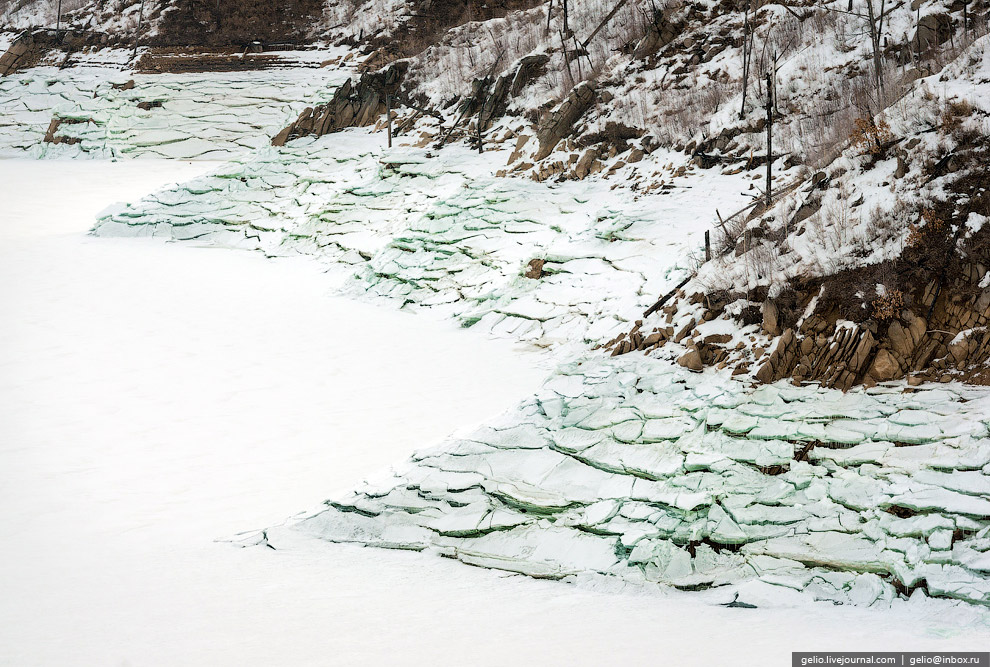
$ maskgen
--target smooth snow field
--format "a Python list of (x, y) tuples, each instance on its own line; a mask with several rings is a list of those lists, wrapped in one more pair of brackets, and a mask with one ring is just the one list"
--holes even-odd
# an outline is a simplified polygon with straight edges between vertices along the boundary
[(275, 551), (264, 547), (238, 548), (225, 540), (308, 510), (457, 429), (475, 426), (535, 391), (548, 371), (546, 357), (430, 318), (332, 296), (337, 280), (306, 259), (265, 260), (260, 254), (192, 247), (149, 239), (103, 239), (86, 235), (101, 208), (204, 173), (212, 164), (145, 161), (0, 161), (0, 534), (0, 665), (328, 665), (451, 664), (455, 665), (788, 664), (793, 650), (985, 650), (989, 638), (984, 630), (946, 630), (945, 619), (803, 602), (766, 609), (726, 609), (700, 596), (607, 593), (484, 570), (421, 554), (338, 545), (302, 538)]

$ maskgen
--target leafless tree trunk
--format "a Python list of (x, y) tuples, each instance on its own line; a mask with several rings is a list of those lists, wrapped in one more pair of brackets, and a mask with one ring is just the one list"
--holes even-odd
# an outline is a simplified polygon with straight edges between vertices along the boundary
[(874, 6), (874, 0), (866, 0), (867, 7), (868, 27), (871, 40), (875, 81), (878, 94), (882, 99), (884, 88), (884, 81), (881, 48), (881, 38), (885, 13), (885, 8), (886, 0), (880, 0), (879, 14), (876, 13)]
[(137, 28), (135, 35), (135, 40), (131, 59), (133, 60), (136, 56), (137, 51), (141, 32), (143, 25), (143, 10), (145, 2), (142, 0), (139, 9), (139, 20)]
[(574, 78), (570, 63), (570, 58), (568, 54), (565, 38), (565, 34), (562, 29), (559, 34), (561, 42), (561, 47), (569, 83), (569, 88), (573, 88), (577, 83)]
[[(572, 32), (571, 36), (575, 47), (575, 59), (577, 63), (579, 81), (584, 81), (584, 78), (581, 63), (581, 52), (583, 49), (579, 48), (576, 37)], [(589, 65), (591, 65), (590, 58), (589, 56)]]
[(772, 135), (773, 113), (773, 85), (771, 79), (771, 75), (768, 71), (766, 75), (766, 89), (767, 93), (766, 108), (767, 144), (766, 188), (765, 196), (766, 206), (767, 210), (771, 206), (772, 200)]
[(746, 104), (748, 89), (748, 82), (751, 66), (752, 52), (754, 40), (753, 35), (753, 31), (749, 21), (750, 3), (747, 3), (744, 20), (744, 40), (742, 52), (743, 60), (743, 77), (742, 100), (739, 115), (740, 120), (744, 118), (745, 114)]
[(385, 94), (387, 121), (387, 142), (388, 148), (392, 148), (392, 120), (391, 97), (390, 93), (386, 90)]
[(882, 53), (883, 32), (885, 20), (892, 9), (886, 8), (887, 0), (879, 0), (879, 7), (875, 4), (878, 0), (864, 0), (866, 7), (866, 11), (853, 11), (853, 1), (849, 0), (848, 9), (842, 10), (833, 8), (830, 10), (858, 17), (865, 20), (871, 43), (874, 82), (881, 108), (883, 105), (884, 79)]
[(57, 12), (56, 33), (60, 32), (61, 17), (62, 13), (62, 0), (59, 0), (58, 3)]
[(586, 48), (591, 41), (608, 23), (627, 1), (628, 0), (619, 0), (615, 6), (588, 37), (582, 43), (582, 47)]

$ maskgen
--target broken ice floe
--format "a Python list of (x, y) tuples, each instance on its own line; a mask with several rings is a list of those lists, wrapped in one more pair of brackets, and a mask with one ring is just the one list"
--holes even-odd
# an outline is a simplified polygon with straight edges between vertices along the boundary
[[(307, 107), (326, 101), (349, 74), (346, 70), (314, 68), (222, 73), (127, 75), (101, 67), (84, 67), (63, 71), (43, 66), (0, 79), (0, 157), (48, 157), (90, 155), (96, 157), (143, 157), (197, 160), (226, 160), (268, 144), (271, 136)], [(44, 143), (43, 139), (53, 118), (65, 119), (55, 134), (73, 143)]]
[[(896, 596), (925, 595), (990, 606), (990, 443), (986, 426), (990, 397), (975, 390), (924, 389), (907, 395), (886, 387), (844, 395), (838, 391), (773, 385), (750, 392), (719, 376), (690, 374), (654, 359), (623, 357), (612, 359), (588, 358), (561, 368), (539, 393), (509, 413), (464, 436), (417, 454), (388, 478), (371, 483), (289, 528), (332, 541), (437, 552), (467, 563), (556, 579), (592, 574), (695, 590), (751, 581), (806, 592), (815, 598), (845, 603), (888, 605)], [(923, 414), (928, 430), (914, 442), (885, 438), (903, 435), (904, 422), (919, 423)], [(853, 445), (843, 435), (854, 427), (863, 436)], [(756, 430), (773, 423), (773, 433), (761, 434)], [(743, 432), (732, 427), (733, 423), (752, 425)], [(275, 543), (282, 528), (268, 533)]]
[[(614, 193), (601, 183), (565, 183), (554, 186), (520, 179), (493, 178), (484, 174), (487, 158), (454, 146), (433, 157), (424, 149), (383, 150), (378, 137), (361, 129), (315, 139), (300, 139), (280, 148), (267, 147), (224, 166), (220, 171), (130, 204), (112, 207), (97, 221), (96, 235), (151, 235), (259, 250), (271, 255), (306, 254), (351, 268), (354, 275), (345, 292), (386, 297), (404, 305), (438, 308), (463, 323), (501, 336), (548, 345), (572, 343), (582, 349), (608, 340), (638, 317), (661, 293), (680, 281), (690, 265), (688, 246), (702, 233), (689, 209), (698, 208), (690, 188), (662, 197), (663, 205)], [(531, 260), (542, 260), (539, 276), (526, 276)], [(704, 191), (710, 191), (721, 177), (713, 176)]]

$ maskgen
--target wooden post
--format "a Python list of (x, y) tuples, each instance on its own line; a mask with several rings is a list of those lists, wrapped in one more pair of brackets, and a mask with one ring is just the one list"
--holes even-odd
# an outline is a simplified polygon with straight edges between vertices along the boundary
[(706, 262), (711, 260), (710, 230), (705, 230), (705, 250)]
[(142, 0), (139, 9), (139, 20), (135, 37), (134, 45), (131, 59), (133, 60), (136, 56), (141, 31), (143, 24), (143, 9), (145, 2)]
[(484, 103), (486, 98), (481, 95), (481, 90), (479, 90), (479, 94), (478, 96), (481, 100), (480, 106), (478, 110), (477, 125), (477, 137), (479, 154), (483, 154), (483, 137), (482, 133), (483, 129), (484, 111)]
[(387, 144), (390, 149), (392, 146), (392, 127), (391, 104), (391, 97), (388, 91), (386, 90), (385, 94), (387, 121)]
[(739, 118), (741, 121), (745, 116), (745, 110), (748, 87), (753, 36), (749, 21), (749, 17), (750, 3), (747, 1), (744, 18), (744, 22), (743, 35), (744, 39), (742, 57), (743, 55), (743, 77), (742, 100), (740, 109)]
[(771, 76), (769, 72), (766, 74), (767, 96), (766, 108), (767, 124), (767, 156), (766, 179), (766, 208), (770, 209), (772, 198), (772, 139), (773, 105), (771, 81)]
[(58, 1), (57, 13), (56, 36), (60, 30), (61, 17), (62, 9), (62, 0)]

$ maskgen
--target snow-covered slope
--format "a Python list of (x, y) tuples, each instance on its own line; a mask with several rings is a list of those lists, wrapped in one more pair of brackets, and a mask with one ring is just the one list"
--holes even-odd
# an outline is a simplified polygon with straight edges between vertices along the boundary
[[(783, 194), (768, 211), (761, 208), (726, 221), (717, 232), (715, 257), (699, 267), (696, 277), (676, 297), (641, 324), (644, 337), (657, 330), (664, 342), (673, 339), (660, 354), (681, 358), (685, 364), (727, 364), (767, 382), (782, 377), (822, 381), (841, 387), (913, 376), (919, 378), (985, 382), (988, 353), (983, 334), (990, 319), (988, 220), (990, 205), (986, 187), (986, 166), (990, 157), (990, 35), (975, 40), (941, 71), (918, 81), (872, 125), (862, 120), (863, 133), (835, 161), (794, 189)], [(620, 352), (635, 348), (628, 339), (617, 342)], [(732, 331), (725, 340), (711, 337)]]

